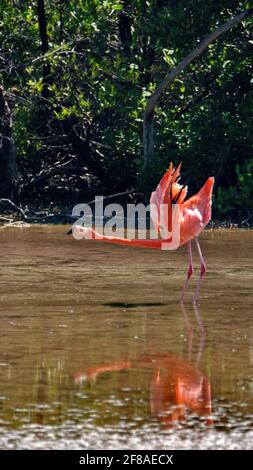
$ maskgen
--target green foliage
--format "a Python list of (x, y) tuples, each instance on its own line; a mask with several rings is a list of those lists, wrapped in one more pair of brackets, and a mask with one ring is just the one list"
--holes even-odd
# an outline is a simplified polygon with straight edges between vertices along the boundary
[(214, 202), (214, 206), (218, 216), (221, 220), (224, 216), (230, 217), (234, 220), (240, 220), (252, 217), (253, 211), (253, 159), (246, 161), (241, 167), (237, 163), (236, 168), (237, 181), (235, 185), (225, 189), (219, 186)]
[[(33, 191), (43, 199), (51, 188), (50, 197), (56, 199), (64, 194), (66, 198), (88, 186), (90, 198), (97, 189), (109, 192), (140, 187), (147, 193), (151, 191), (170, 162), (183, 162), (182, 177), (195, 192), (208, 176), (219, 174), (214, 207), (218, 218), (244, 217), (252, 210), (252, 126), (253, 106), (252, 83), (252, 22), (249, 18), (213, 44), (175, 80), (157, 107), (155, 122), (155, 163), (147, 171), (143, 168), (142, 145), (142, 123), (144, 109), (148, 99), (164, 76), (209, 33), (236, 14), (253, 5), (237, 0), (180, 0), (176, 1), (154, 0), (77, 0), (45, 1), (49, 52), (42, 54), (38, 20), (37, 1), (2, 0), (0, 4), (0, 82), (4, 85), (13, 113), (14, 133), (19, 161), (19, 168), (24, 186), (23, 197), (30, 197), (32, 192), (25, 192), (25, 185), (37, 175), (70, 161), (72, 166), (82, 166), (81, 177), (61, 175), (49, 181), (43, 180)], [(81, 139), (89, 141), (89, 156), (79, 154), (71, 139), (70, 126)]]

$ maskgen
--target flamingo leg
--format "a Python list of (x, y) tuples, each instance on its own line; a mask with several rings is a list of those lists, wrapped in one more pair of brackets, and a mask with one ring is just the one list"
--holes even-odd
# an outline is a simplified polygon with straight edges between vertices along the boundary
[(199, 296), (200, 288), (202, 280), (206, 272), (206, 266), (202, 253), (199, 242), (197, 238), (195, 238), (197, 249), (201, 264), (199, 279), (197, 284), (195, 293), (193, 297), (193, 302), (196, 302)]
[(185, 292), (186, 292), (190, 278), (193, 272), (193, 263), (192, 252), (191, 239), (188, 243), (188, 256), (189, 264), (188, 268), (187, 275), (181, 294), (180, 300), (183, 301)]

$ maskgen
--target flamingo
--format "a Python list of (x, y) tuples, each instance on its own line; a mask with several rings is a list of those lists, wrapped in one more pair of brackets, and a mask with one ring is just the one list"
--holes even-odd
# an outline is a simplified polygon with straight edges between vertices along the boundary
[[(195, 241), (200, 262), (200, 272), (193, 299), (194, 304), (199, 296), (201, 283), (206, 272), (206, 266), (198, 239), (198, 236), (209, 222), (211, 218), (212, 192), (214, 183), (214, 177), (209, 177), (198, 193), (186, 199), (188, 188), (189, 187), (179, 184), (181, 163), (175, 168), (171, 162), (169, 168), (164, 174), (156, 189), (151, 195), (150, 201), (151, 207), (151, 218), (156, 231), (160, 236), (162, 228), (162, 216), (160, 208), (166, 204), (168, 213), (167, 214), (168, 226), (171, 226), (172, 220), (172, 204), (180, 205), (180, 214), (177, 221), (180, 226), (180, 238), (178, 246), (187, 244), (188, 250), (188, 268), (186, 278), (181, 293), (180, 300), (183, 301), (191, 277), (193, 273), (192, 239), (196, 240)], [(163, 243), (171, 241), (171, 237), (168, 239), (130, 239), (126, 238), (102, 235), (91, 228), (83, 227), (74, 224), (73, 231), (78, 230), (88, 234), (89, 232), (89, 238), (116, 244), (153, 249), (162, 249)], [(152, 207), (157, 209), (155, 215)]]

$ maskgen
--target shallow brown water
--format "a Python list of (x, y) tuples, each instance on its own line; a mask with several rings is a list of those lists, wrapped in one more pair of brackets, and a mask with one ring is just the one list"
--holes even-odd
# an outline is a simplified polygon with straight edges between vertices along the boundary
[(66, 226), (0, 230), (1, 262), (0, 307), (0, 448), (27, 448), (32, 449), (69, 448), (143, 448), (147, 449), (172, 448), (248, 448), (253, 449), (253, 265), (253, 231), (206, 231), (201, 238), (203, 251), (207, 262), (208, 272), (202, 287), (198, 309), (194, 310), (190, 300), (192, 290), (197, 278), (197, 271), (183, 307), (178, 300), (187, 265), (186, 248), (182, 248), (175, 252), (157, 252), (86, 241), (77, 241), (65, 235)]

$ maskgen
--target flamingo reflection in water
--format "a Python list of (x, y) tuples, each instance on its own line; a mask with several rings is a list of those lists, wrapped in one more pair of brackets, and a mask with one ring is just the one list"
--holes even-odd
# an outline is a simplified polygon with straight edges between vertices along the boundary
[(187, 360), (171, 355), (144, 355), (134, 360), (125, 360), (99, 366), (92, 367), (79, 372), (74, 375), (75, 382), (80, 384), (87, 380), (95, 383), (96, 379), (100, 374), (117, 372), (132, 369), (150, 369), (154, 370), (153, 376), (150, 383), (149, 391), (150, 409), (151, 415), (157, 417), (164, 426), (168, 428), (173, 427), (177, 422), (181, 422), (185, 420), (190, 412), (202, 417), (207, 425), (212, 425), (212, 420), (211, 415), (212, 411), (211, 404), (211, 387), (208, 379), (201, 371), (199, 367), (204, 347), (205, 337), (205, 332), (203, 323), (199, 313), (197, 305), (193, 304), (194, 312), (198, 323), (199, 331), (199, 343), (197, 355), (194, 361), (193, 356), (193, 345), (194, 331), (183, 303), (181, 303), (182, 312), (187, 331), (188, 356)]

